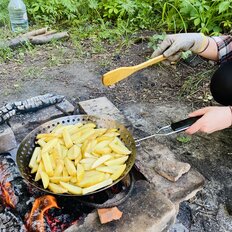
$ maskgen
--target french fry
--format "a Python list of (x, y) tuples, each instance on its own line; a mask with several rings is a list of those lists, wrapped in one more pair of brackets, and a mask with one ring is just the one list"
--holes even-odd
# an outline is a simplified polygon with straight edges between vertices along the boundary
[(47, 144), (43, 139), (39, 139), (36, 143), (39, 145), (40, 145), (41, 149), (42, 148)]
[(105, 180), (99, 183), (86, 188), (83, 188), (82, 190), (82, 194), (84, 195), (91, 192), (95, 191), (104, 187), (108, 185), (112, 184), (113, 180), (112, 182), (112, 179), (109, 179)]
[(91, 167), (93, 169), (99, 166), (108, 160), (112, 158), (112, 156), (110, 155), (104, 155), (102, 156), (95, 161)]
[(84, 176), (84, 178), (79, 182), (77, 182), (77, 185), (80, 187), (89, 187), (98, 183), (104, 180), (105, 176), (104, 173), (99, 173), (99, 174), (91, 176), (86, 176), (88, 177)]
[(106, 164), (108, 166), (119, 165), (124, 164), (124, 163), (128, 158), (128, 156), (123, 156), (123, 157), (107, 161), (103, 164)]
[(76, 168), (73, 162), (67, 158), (65, 158), (64, 161), (64, 163), (69, 175), (72, 176), (76, 175)]
[(84, 168), (81, 164), (77, 164), (77, 182), (83, 181), (81, 180), (84, 178), (85, 172)]
[(67, 156), (70, 160), (75, 160), (79, 155), (80, 157), (81, 151), (80, 147), (76, 146), (78, 145), (73, 145), (68, 151)]
[(114, 181), (115, 180), (119, 178), (122, 174), (126, 168), (126, 164), (121, 165), (113, 174), (112, 174), (110, 178)]
[(74, 125), (72, 126), (74, 127), (69, 128), (68, 131), (70, 135), (72, 135), (78, 132), (78, 131), (83, 125), (83, 124), (79, 122), (80, 123), (78, 123)]
[(124, 154), (126, 155), (131, 153), (131, 152), (127, 147), (122, 144), (117, 143), (113, 141), (113, 143), (112, 141), (109, 145), (114, 152), (120, 154)]
[(61, 181), (60, 184), (63, 188), (67, 189), (68, 191), (69, 192), (73, 194), (78, 194), (78, 195), (82, 194), (82, 188), (79, 187), (71, 184), (67, 183)]
[(65, 177), (69, 176), (69, 174), (65, 166), (64, 165), (62, 173), (63, 177)]
[(56, 138), (51, 140), (42, 147), (42, 153), (44, 153), (48, 152), (54, 147), (55, 147), (58, 141)]
[(100, 166), (95, 169), (98, 171), (99, 171), (112, 174), (115, 172), (115, 169), (111, 168), (111, 166)]
[(69, 182), (71, 180), (71, 176), (54, 176), (49, 178), (50, 182), (59, 184), (61, 182), (59, 181), (65, 182)]
[(71, 148), (73, 145), (73, 143), (70, 135), (67, 129), (65, 127), (63, 130), (62, 136), (63, 135), (64, 142), (67, 149)]
[(64, 166), (64, 161), (62, 159), (58, 159), (56, 162), (56, 166), (54, 172), (54, 176), (58, 176), (57, 177), (62, 175), (63, 170)]
[(74, 143), (77, 144), (82, 143), (89, 137), (94, 134), (94, 129), (91, 129), (89, 130), (84, 133), (79, 137), (76, 139), (75, 139)]
[(59, 185), (53, 183), (49, 183), (48, 188), (53, 192), (57, 194), (67, 193), (68, 191), (68, 190), (64, 188)]
[(36, 172), (37, 172), (39, 166), (38, 163), (34, 163), (34, 165), (31, 170), (31, 172), (32, 174)]
[(51, 176), (53, 175), (53, 170), (50, 158), (48, 152), (42, 152), (42, 158), (45, 170), (48, 175)]
[(39, 147), (35, 147), (34, 151), (33, 152), (32, 156), (29, 163), (29, 167), (32, 168), (33, 168), (36, 162), (37, 158), (39, 155), (41, 151), (41, 148)]
[(42, 171), (40, 173), (43, 185), (44, 188), (46, 189), (48, 186), (49, 182), (49, 178), (46, 172)]

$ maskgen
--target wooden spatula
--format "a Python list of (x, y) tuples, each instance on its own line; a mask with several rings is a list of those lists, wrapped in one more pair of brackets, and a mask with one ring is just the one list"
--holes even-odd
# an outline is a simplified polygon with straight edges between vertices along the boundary
[(166, 59), (163, 55), (160, 55), (160, 56), (153, 58), (149, 60), (138, 65), (127, 67), (121, 67), (108, 72), (102, 76), (102, 81), (103, 85), (108, 86), (112, 85), (126, 78), (132, 74), (140, 70), (157, 63), (162, 61)]

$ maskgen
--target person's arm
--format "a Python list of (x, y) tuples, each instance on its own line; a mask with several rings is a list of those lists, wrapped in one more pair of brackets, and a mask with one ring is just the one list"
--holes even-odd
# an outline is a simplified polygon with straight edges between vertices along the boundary
[(207, 37), (208, 41), (208, 43), (203, 51), (197, 54), (205, 58), (212, 60), (217, 61), (219, 60), (218, 51), (218, 47), (214, 39), (210, 37)]
[(208, 134), (230, 127), (232, 124), (232, 110), (231, 106), (225, 106), (227, 107), (219, 106), (215, 106), (213, 107), (206, 107), (193, 112), (189, 115), (189, 117), (202, 116), (201, 118), (196, 121), (193, 125), (189, 127), (186, 131), (187, 134), (193, 134), (197, 132), (203, 132)]
[(181, 33), (179, 34), (174, 34), (166, 35), (165, 39), (162, 42), (154, 52), (153, 51), (152, 57), (155, 57), (162, 54), (169, 60), (172, 61), (176, 61), (180, 58), (183, 51), (187, 51), (189, 50), (196, 54), (198, 54), (203, 57), (213, 60), (218, 61), (220, 57), (219, 58), (218, 51), (218, 44), (213, 38), (205, 36), (201, 33)]

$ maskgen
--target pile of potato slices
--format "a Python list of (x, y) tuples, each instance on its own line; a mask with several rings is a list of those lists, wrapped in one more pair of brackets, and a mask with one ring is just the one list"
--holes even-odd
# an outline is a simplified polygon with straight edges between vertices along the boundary
[(28, 166), (31, 168), (31, 173), (35, 173), (35, 181), (40, 181), (42, 179), (43, 187), (57, 194), (65, 193), (83, 195), (87, 194), (109, 185), (120, 177), (123, 173), (126, 167), (126, 162), (131, 152), (120, 139), (118, 129), (113, 129), (97, 128), (94, 123), (78, 123), (74, 125), (59, 125), (53, 129), (51, 133), (39, 134), (36, 137), (36, 145)]

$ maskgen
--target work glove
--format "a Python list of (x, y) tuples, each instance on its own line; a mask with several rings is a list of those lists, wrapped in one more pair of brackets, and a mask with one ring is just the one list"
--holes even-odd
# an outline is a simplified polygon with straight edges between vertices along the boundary
[(208, 37), (207, 37), (200, 33), (182, 33), (178, 34), (171, 34), (166, 36), (165, 38), (158, 47), (153, 53), (151, 57), (153, 58), (162, 54), (170, 61), (176, 61), (180, 59), (183, 51), (187, 51), (189, 50), (193, 52), (194, 53), (198, 54), (204, 51), (207, 47), (209, 42)]

